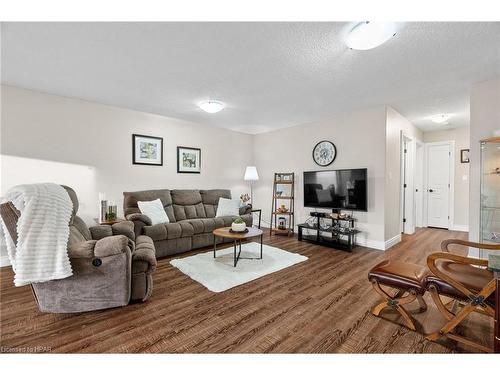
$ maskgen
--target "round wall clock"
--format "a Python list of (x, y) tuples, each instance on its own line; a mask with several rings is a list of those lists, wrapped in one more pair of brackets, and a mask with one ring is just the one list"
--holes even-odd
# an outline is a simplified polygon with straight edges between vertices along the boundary
[(327, 166), (331, 164), (335, 160), (337, 152), (335, 146), (332, 142), (324, 140), (326, 141), (321, 141), (315, 145), (312, 153), (314, 161), (320, 166)]

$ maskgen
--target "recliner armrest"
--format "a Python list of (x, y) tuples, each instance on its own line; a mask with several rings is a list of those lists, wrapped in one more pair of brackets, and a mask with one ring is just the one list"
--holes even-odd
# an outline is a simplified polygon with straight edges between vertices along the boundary
[(134, 248), (133, 242), (127, 237), (123, 235), (118, 235), (114, 236), (106, 237), (99, 240), (95, 243), (94, 252), (94, 257), (103, 257), (115, 255), (126, 252), (127, 250), (130, 251)]
[(147, 236), (142, 235), (137, 237), (135, 250), (132, 255), (133, 262), (138, 261), (143, 261), (149, 264), (147, 273), (151, 273), (155, 271), (157, 263), (154, 244), (151, 238)]
[(70, 259), (75, 259), (101, 257), (111, 256), (123, 253), (127, 251), (132, 251), (134, 248), (134, 243), (127, 237), (123, 235), (116, 235), (103, 238), (99, 240), (91, 240), (75, 243), (68, 247), (68, 255)]

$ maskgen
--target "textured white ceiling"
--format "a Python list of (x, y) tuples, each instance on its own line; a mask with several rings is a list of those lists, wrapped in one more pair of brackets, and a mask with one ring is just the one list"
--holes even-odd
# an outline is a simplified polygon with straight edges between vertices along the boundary
[[(426, 117), (439, 113), (454, 113), (448, 127), (467, 126), (469, 114), (469, 91), (472, 83), (492, 78), (500, 73), (500, 23), (405, 23), (398, 35), (374, 50), (358, 51), (348, 49), (342, 39), (347, 23), (2, 23), (2, 83), (15, 86), (178, 118), (208, 125), (220, 126), (247, 133), (256, 133), (326, 119), (340, 113), (363, 107), (386, 104), (391, 105), (423, 130), (442, 129), (442, 125), (434, 125)], [(227, 102), (227, 108), (218, 114), (207, 114), (195, 106), (199, 101), (210, 98)]]

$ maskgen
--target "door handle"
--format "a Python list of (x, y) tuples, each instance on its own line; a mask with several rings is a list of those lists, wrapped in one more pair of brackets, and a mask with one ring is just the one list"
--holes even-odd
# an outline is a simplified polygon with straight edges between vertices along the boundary
[(431, 193), (435, 191), (432, 189), (428, 189), (428, 193), (429, 192)]

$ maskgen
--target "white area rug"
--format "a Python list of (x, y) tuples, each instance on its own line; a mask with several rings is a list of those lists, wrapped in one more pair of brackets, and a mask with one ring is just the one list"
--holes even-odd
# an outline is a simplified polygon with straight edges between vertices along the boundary
[(291, 266), (309, 259), (299, 254), (293, 253), (271, 246), (263, 245), (263, 259), (241, 259), (253, 257), (258, 258), (260, 255), (260, 243), (254, 242), (242, 244), (241, 256), (236, 267), (233, 267), (233, 247), (217, 250), (217, 258), (214, 259), (212, 251), (207, 252), (188, 257), (175, 259), (169, 262), (179, 270), (204, 286), (209, 290), (215, 292), (221, 292)]

